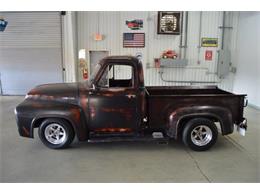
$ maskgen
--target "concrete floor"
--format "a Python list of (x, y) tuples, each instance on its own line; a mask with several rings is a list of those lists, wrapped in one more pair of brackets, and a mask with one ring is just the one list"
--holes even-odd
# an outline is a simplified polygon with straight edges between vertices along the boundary
[(13, 109), (18, 103), (22, 101), (23, 97), (0, 97), (0, 118), (1, 122), (0, 131), (0, 182), (260, 182), (260, 147), (259, 143), (260, 133), (260, 112), (252, 108), (247, 108), (245, 114), (248, 119), (249, 128), (245, 137), (241, 137), (237, 132), (227, 137), (219, 136), (218, 142), (210, 151), (202, 152), (194, 152), (188, 149), (181, 143), (173, 141), (167, 145), (159, 145), (155, 143), (109, 143), (95, 144), (74, 142), (71, 148), (64, 150), (51, 150), (47, 148), (42, 144), (37, 136), (35, 139), (30, 139), (19, 137), (14, 117)]

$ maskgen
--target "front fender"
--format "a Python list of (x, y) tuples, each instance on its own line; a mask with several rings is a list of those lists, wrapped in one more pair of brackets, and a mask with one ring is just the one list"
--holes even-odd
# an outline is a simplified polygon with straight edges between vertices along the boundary
[(54, 102), (48, 101), (48, 102), (41, 100), (25, 100), (24, 102), (17, 106), (15, 110), (17, 123), (19, 132), (21, 136), (33, 138), (34, 136), (33, 129), (39, 125), (38, 122), (46, 118), (62, 118), (70, 122), (77, 136), (80, 141), (86, 140), (88, 137), (87, 125), (85, 120), (84, 113), (81, 108), (77, 105), (68, 103)]
[(167, 131), (168, 136), (177, 139), (178, 135), (180, 132), (180, 125), (182, 120), (190, 118), (195, 118), (202, 117), (214, 119), (220, 122), (222, 133), (224, 135), (229, 134), (233, 132), (233, 121), (231, 111), (226, 108), (215, 106), (194, 106), (192, 107), (184, 107), (174, 110), (176, 111), (168, 112), (170, 113), (168, 117), (168, 127), (169, 127)]

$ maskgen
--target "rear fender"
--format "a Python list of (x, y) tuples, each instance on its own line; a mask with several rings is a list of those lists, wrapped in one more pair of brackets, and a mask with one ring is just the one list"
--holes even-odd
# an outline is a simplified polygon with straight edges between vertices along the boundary
[(172, 112), (170, 112), (168, 119), (168, 127), (169, 127), (167, 131), (168, 136), (177, 139), (182, 130), (180, 125), (182, 121), (186, 119), (188, 120), (192, 118), (198, 118), (200, 117), (213, 119), (219, 121), (221, 126), (222, 135), (224, 135), (229, 134), (233, 132), (233, 121), (231, 112), (227, 109), (222, 107), (212, 106), (195, 106), (193, 107), (184, 107), (176, 110)]

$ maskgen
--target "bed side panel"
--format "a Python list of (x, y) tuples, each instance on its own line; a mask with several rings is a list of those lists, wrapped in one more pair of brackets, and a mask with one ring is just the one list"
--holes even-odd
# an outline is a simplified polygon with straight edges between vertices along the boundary
[(155, 96), (151, 95), (148, 97), (149, 123), (149, 128), (156, 129), (161, 128), (166, 129), (168, 128), (167, 123), (169, 114), (178, 109), (185, 107), (209, 106), (214, 107), (221, 107), (225, 108), (231, 112), (232, 118), (232, 122), (238, 124), (241, 120), (243, 115), (243, 111), (241, 107), (241, 103), (243, 100), (243, 96), (235, 95), (198, 95), (200, 96), (192, 95), (166, 96)]

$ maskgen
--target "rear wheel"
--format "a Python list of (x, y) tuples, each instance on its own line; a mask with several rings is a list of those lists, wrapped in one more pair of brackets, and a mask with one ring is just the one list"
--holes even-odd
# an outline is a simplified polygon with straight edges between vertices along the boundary
[(43, 121), (39, 128), (39, 129), (38, 133), (41, 140), (47, 147), (54, 149), (59, 149), (68, 147), (72, 142), (74, 138), (75, 134), (71, 126), (66, 120), (62, 119), (51, 118)]
[(185, 126), (183, 131), (183, 135), (182, 137), (184, 144), (191, 148), (192, 150), (199, 151), (204, 151), (209, 149), (216, 143), (218, 135), (218, 131), (216, 126), (213, 121), (210, 120), (205, 118), (194, 118), (196, 119), (191, 119)]

